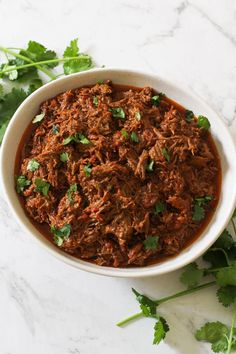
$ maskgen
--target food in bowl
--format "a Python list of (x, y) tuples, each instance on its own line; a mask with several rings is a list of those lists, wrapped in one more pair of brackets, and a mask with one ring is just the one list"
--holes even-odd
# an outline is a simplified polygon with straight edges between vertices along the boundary
[(22, 137), (18, 150), (15, 168), (17, 190), (26, 213), (40, 232), (57, 246), (76, 257), (102, 266), (121, 267), (144, 266), (160, 262), (168, 257), (176, 255), (199, 236), (210, 222), (219, 199), (221, 183), (221, 169), (219, 156), (214, 142), (209, 130), (210, 124), (207, 118), (202, 116), (195, 117), (193, 113), (165, 96), (149, 87), (142, 88), (116, 85), (108, 81), (91, 86), (70, 90), (42, 103), (39, 114), (34, 118)]

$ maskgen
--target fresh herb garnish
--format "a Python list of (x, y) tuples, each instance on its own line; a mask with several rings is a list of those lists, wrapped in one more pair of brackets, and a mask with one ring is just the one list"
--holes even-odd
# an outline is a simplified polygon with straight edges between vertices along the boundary
[(163, 317), (159, 317), (157, 322), (156, 323), (154, 327), (154, 333), (153, 344), (158, 345), (161, 341), (165, 339), (166, 335), (166, 334), (169, 330), (169, 326), (166, 321)]
[(3, 88), (1, 88), (0, 112), (0, 142), (1, 144), (6, 129), (9, 122), (14, 113), (21, 103), (25, 100), (28, 95), (26, 91), (22, 89), (13, 87), (11, 91), (8, 93), (4, 94), (3, 92)]
[(159, 106), (160, 103), (162, 99), (165, 95), (163, 93), (159, 93), (159, 94), (152, 96), (151, 101), (154, 106)]
[(132, 132), (130, 137), (133, 142), (138, 143), (139, 143), (139, 139), (136, 133), (134, 132)]
[(97, 108), (98, 104), (98, 98), (99, 97), (95, 96), (93, 98), (93, 103)]
[(104, 80), (98, 80), (97, 83), (99, 85), (104, 84)]
[(204, 206), (210, 201), (212, 200), (212, 196), (203, 196), (205, 197), (201, 197), (195, 198), (194, 202), (194, 206), (192, 220), (195, 221), (201, 221), (205, 216), (205, 209), (202, 207)]
[(69, 154), (66, 152), (64, 152), (60, 154), (60, 160), (61, 162), (65, 162), (69, 160)]
[(157, 236), (148, 236), (143, 242), (144, 246), (146, 250), (155, 250), (157, 249), (159, 237)]
[[(65, 50), (63, 58), (58, 58), (55, 52), (46, 48), (46, 47), (41, 44), (34, 41), (29, 41), (27, 47), (24, 49), (10, 48), (0, 47), (0, 51), (6, 54), (7, 62), (0, 64), (0, 78), (8, 79), (12, 82), (17, 82), (17, 87), (12, 88), (11, 92), (5, 93), (1, 84), (0, 88), (0, 144), (7, 126), (12, 116), (18, 107), (25, 99), (29, 95), (44, 84), (39, 75), (42, 73), (52, 80), (63, 74), (56, 75), (52, 69), (61, 63), (64, 63), (64, 74), (68, 74), (90, 69), (92, 66), (92, 60), (90, 56), (80, 53), (77, 44), (77, 39), (70, 42), (70, 46)], [(19, 85), (23, 85), (24, 88), (20, 88)]]
[(33, 172), (37, 170), (40, 166), (40, 164), (37, 160), (33, 159), (29, 161), (27, 165), (27, 170)]
[(70, 203), (71, 204), (73, 204), (74, 201), (73, 197), (73, 193), (77, 192), (77, 184), (72, 184), (68, 190), (67, 192), (67, 196)]
[(170, 162), (170, 156), (168, 151), (167, 148), (163, 148), (162, 150), (162, 154), (167, 162)]
[(53, 125), (52, 128), (52, 133), (55, 135), (59, 133), (59, 126), (57, 125)]
[(114, 108), (110, 108), (110, 112), (111, 112), (113, 117), (116, 118), (121, 119), (125, 119), (126, 115), (125, 117), (125, 113), (123, 109), (124, 108), (118, 107)]
[[(204, 268), (199, 268), (195, 262), (186, 267), (180, 278), (181, 282), (187, 286), (187, 289), (166, 297), (155, 300), (152, 300), (148, 297), (137, 292), (136, 290), (132, 289), (140, 305), (142, 311), (130, 316), (117, 324), (119, 326), (123, 326), (131, 321), (144, 316), (147, 317), (166, 320), (157, 313), (157, 309), (161, 304), (192, 293), (214, 286), (218, 286), (217, 297), (220, 303), (227, 307), (234, 305), (231, 324), (230, 327), (220, 322), (208, 322), (196, 331), (195, 335), (197, 340), (211, 343), (213, 352), (223, 352), (227, 354), (231, 354), (232, 350), (236, 348), (236, 327), (235, 329), (236, 316), (236, 242), (227, 230), (224, 231), (216, 242), (207, 252), (208, 257), (203, 257), (205, 261), (210, 262), (210, 267)], [(155, 327), (157, 330), (154, 335), (157, 339), (154, 343), (158, 344), (160, 342), (159, 338), (163, 339), (163, 332), (160, 325)], [(197, 197), (199, 205), (203, 205), (211, 200), (211, 196)], [(199, 285), (205, 275), (212, 276), (212, 280)], [(218, 256), (221, 251), (224, 262)], [(164, 321), (162, 324), (170, 329)]]
[(147, 317), (155, 317), (156, 315), (156, 308), (157, 306), (155, 302), (145, 295), (141, 294), (136, 290), (133, 288), (132, 287), (132, 292), (135, 294), (136, 298), (140, 305), (140, 309), (142, 310), (142, 314)]
[(40, 178), (36, 178), (35, 181), (35, 187), (36, 185), (35, 191), (40, 193), (44, 195), (45, 196), (49, 195), (48, 194), (48, 192), (50, 187), (50, 183), (49, 183), (45, 181)]
[(85, 165), (83, 169), (86, 176), (86, 177), (90, 177), (92, 170), (92, 168), (90, 164), (86, 165)]
[(64, 241), (68, 239), (70, 235), (71, 231), (71, 226), (70, 224), (66, 224), (61, 228), (57, 228), (53, 226), (51, 227), (51, 231), (54, 235), (54, 237), (53, 239), (55, 243), (59, 247), (63, 245)]
[(155, 209), (154, 213), (158, 215), (160, 213), (164, 212), (166, 209), (166, 204), (162, 202), (159, 202), (155, 204), (154, 209)]
[(92, 60), (90, 56), (88, 55), (79, 53), (78, 42), (78, 38), (72, 40), (69, 45), (64, 52), (63, 57), (66, 60), (63, 65), (64, 70), (64, 74), (66, 75), (87, 70), (91, 68), (93, 64), (92, 65)]
[(190, 110), (186, 110), (185, 113), (185, 120), (189, 123), (193, 120), (194, 116), (194, 113)]
[(140, 121), (141, 119), (141, 113), (139, 111), (135, 113), (135, 117), (137, 121)]
[(199, 283), (202, 279), (204, 274), (203, 270), (198, 268), (198, 266), (195, 262), (193, 263), (192, 263), (187, 266), (186, 267), (179, 280), (189, 288), (191, 288), (199, 284)]
[(34, 123), (34, 124), (39, 122), (42, 121), (45, 116), (45, 115), (44, 111), (43, 113), (36, 115), (34, 119), (33, 118), (32, 123)]
[(122, 131), (121, 129), (121, 135), (126, 139), (130, 138), (129, 137), (129, 135), (127, 131), (123, 129)]
[(17, 193), (20, 193), (24, 191), (24, 189), (30, 185), (31, 185), (31, 181), (30, 181), (23, 175), (21, 175), (16, 177), (16, 187)]
[(72, 142), (80, 143), (82, 144), (86, 144), (84, 145), (90, 144), (90, 142), (86, 136), (80, 133), (76, 133), (78, 134), (72, 135), (68, 137), (63, 140), (63, 145), (66, 145)]
[(154, 170), (154, 160), (151, 159), (146, 168), (147, 171), (149, 172), (153, 172)]
[(195, 334), (195, 338), (199, 341), (203, 341), (211, 343), (211, 348), (213, 352), (217, 353), (222, 352), (227, 354), (231, 353), (231, 349), (236, 349), (236, 328), (234, 328), (235, 323), (236, 319), (236, 306), (235, 308), (232, 320), (231, 327), (228, 326), (218, 321), (216, 322), (208, 322), (204, 325), (198, 330), (197, 330)]
[(197, 124), (199, 128), (204, 128), (202, 129), (208, 130), (210, 127), (210, 123), (207, 117), (201, 115), (199, 116), (198, 117), (198, 124)]
[(197, 203), (195, 204), (194, 205), (192, 220), (195, 221), (199, 221), (203, 220), (205, 216), (205, 212), (204, 208), (200, 206)]

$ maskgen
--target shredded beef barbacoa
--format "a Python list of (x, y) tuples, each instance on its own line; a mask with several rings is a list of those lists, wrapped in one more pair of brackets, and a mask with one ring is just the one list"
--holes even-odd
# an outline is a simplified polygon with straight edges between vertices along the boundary
[(44, 115), (41, 121), (31, 125), (31, 135), (24, 147), (18, 173), (30, 182), (21, 189), (24, 206), (29, 216), (38, 223), (47, 224), (51, 234), (51, 240), (67, 252), (85, 260), (92, 261), (99, 265), (116, 267), (141, 266), (157, 261), (163, 257), (178, 254), (184, 246), (196, 236), (217, 204), (218, 196), (220, 169), (219, 160), (210, 133), (198, 125), (197, 118), (162, 95), (155, 93), (149, 86), (142, 89), (115, 86), (110, 81), (102, 84), (70, 90), (42, 103), (40, 110)]

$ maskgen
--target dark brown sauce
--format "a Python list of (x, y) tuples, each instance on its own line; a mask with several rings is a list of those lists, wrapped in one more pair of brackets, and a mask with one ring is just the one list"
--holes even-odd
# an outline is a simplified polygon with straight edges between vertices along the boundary
[[(213, 137), (208, 131), (206, 134), (206, 139), (209, 147), (214, 156), (216, 161), (217, 161), (218, 173), (215, 177), (216, 192), (214, 196), (214, 200), (211, 201), (211, 209), (207, 211), (206, 216), (202, 222), (200, 227), (191, 238), (186, 241), (183, 247), (180, 252), (188, 247), (198, 239), (209, 224), (214, 214), (218, 204), (220, 196), (221, 190), (222, 176), (220, 158)], [(15, 160), (15, 165), (14, 169), (15, 175), (18, 175), (19, 173), (21, 162), (25, 157), (26, 152), (27, 144), (33, 132), (36, 127), (31, 123), (30, 123), (23, 134), (18, 147)], [(40, 224), (29, 217), (25, 211), (26, 216), (27, 216), (34, 227), (57, 249), (59, 248), (54, 244), (50, 228), (47, 223)], [(178, 256), (178, 253), (172, 256), (160, 255), (154, 258), (149, 260), (145, 266), (151, 265), (163, 262), (171, 258), (174, 258)], [(140, 91), (143, 89), (141, 88), (127, 85), (123, 85), (113, 84), (117, 92), (121, 92), (130, 89)], [(171, 99), (165, 96), (164, 100), (172, 105), (179, 111), (184, 114), (186, 110), (183, 106)], [(18, 195), (19, 200), (25, 212), (24, 204), (24, 200), (22, 196)], [(67, 254), (71, 254), (63, 249), (61, 248), (59, 249)], [(81, 259), (81, 257), (77, 257), (76, 254), (72, 254), (73, 257)], [(97, 264), (91, 260), (86, 260), (84, 261)], [(85, 87), (92, 87), (93, 85), (82, 86)], [(139, 267), (131, 265), (127, 267)]]

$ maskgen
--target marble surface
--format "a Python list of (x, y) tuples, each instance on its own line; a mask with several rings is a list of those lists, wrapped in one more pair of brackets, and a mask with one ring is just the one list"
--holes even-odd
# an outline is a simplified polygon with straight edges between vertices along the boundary
[[(171, 327), (166, 339), (158, 348), (152, 345), (152, 320), (144, 319), (122, 329), (116, 327), (115, 322), (125, 316), (137, 311), (138, 307), (131, 293), (132, 286), (154, 297), (164, 296), (182, 288), (178, 280), (179, 272), (151, 279), (129, 280), (100, 277), (79, 271), (61, 263), (39, 248), (37, 243), (25, 235), (12, 217), (2, 196), (0, 196), (0, 233), (1, 237), (0, 258), (0, 326), (1, 330), (0, 350), (1, 354), (132, 354), (154, 353), (167, 354), (195, 354), (210, 353), (209, 347), (194, 340), (193, 331), (207, 320), (220, 320), (228, 322), (230, 317), (230, 311), (224, 309), (216, 302), (214, 289), (205, 290), (200, 293), (183, 298), (162, 306), (159, 310), (167, 319)], [(94, 57), (98, 66), (102, 65), (142, 69), (155, 73), (188, 87), (207, 101), (221, 114), (222, 118), (230, 127), (232, 134), (236, 135), (236, 2), (232, 0), (193, 0), (189, 1), (175, 0), (85, 0), (43, 0), (39, 1), (27, 0), (0, 0), (1, 45), (22, 47), (31, 38), (61, 52), (69, 41), (79, 35), (81, 50), (88, 52)]]

